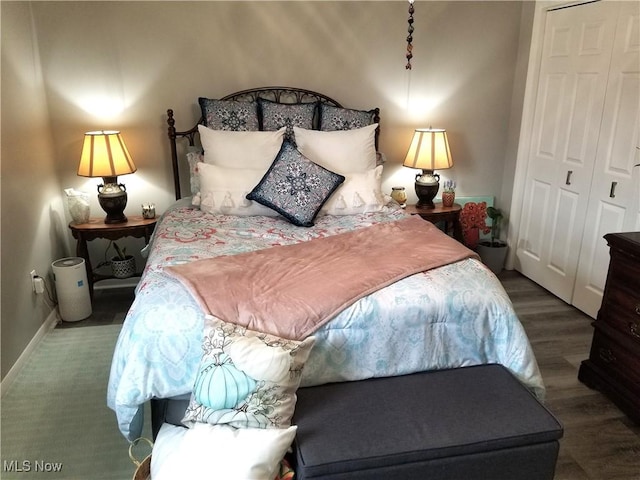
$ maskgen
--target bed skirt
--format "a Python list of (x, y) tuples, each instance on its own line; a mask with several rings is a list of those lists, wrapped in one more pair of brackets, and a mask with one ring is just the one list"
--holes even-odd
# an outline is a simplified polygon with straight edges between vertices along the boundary
[(180, 396), (166, 399), (151, 399), (151, 422), (153, 440), (154, 442), (163, 423), (167, 423), (178, 426), (183, 426), (182, 419), (183, 419), (190, 400), (190, 394)]

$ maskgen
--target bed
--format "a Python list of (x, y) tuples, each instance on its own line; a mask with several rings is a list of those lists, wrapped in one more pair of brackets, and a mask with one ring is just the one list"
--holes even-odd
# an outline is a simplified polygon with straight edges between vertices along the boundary
[[(248, 256), (281, 248), (324, 241), (333, 237), (409, 221), (406, 213), (379, 190), (382, 158), (378, 149), (380, 110), (349, 110), (326, 95), (298, 88), (269, 87), (242, 91), (219, 99), (199, 99), (203, 114), (195, 126), (185, 131), (176, 130), (173, 110), (168, 110), (168, 133), (175, 183), (176, 201), (159, 220), (150, 243), (147, 263), (115, 348), (108, 388), (108, 404), (116, 413), (120, 432), (131, 441), (142, 433), (145, 403), (152, 401), (154, 433), (164, 419), (177, 424), (189, 405), (203, 355), (203, 327), (212, 317), (192, 289), (175, 273), (185, 266), (236, 256)], [(499, 280), (473, 256), (407, 275), (359, 297), (312, 332), (314, 344), (304, 362), (299, 383), (300, 387), (487, 363), (501, 363), (540, 398), (545, 394), (543, 382), (530, 343)], [(259, 191), (279, 158), (311, 158), (317, 156), (317, 163), (329, 162), (319, 174), (330, 176), (329, 186), (318, 184), (326, 199), (308, 200), (316, 191), (304, 191), (303, 200), (313, 205), (301, 213), (286, 204), (272, 204), (271, 192)], [(235, 151), (236, 143), (244, 143), (244, 134), (258, 138), (249, 153)], [(226, 284), (224, 275), (208, 286), (209, 294)], [(367, 158), (355, 167), (350, 162), (361, 155)], [(206, 158), (207, 152), (219, 154), (216, 159)]]

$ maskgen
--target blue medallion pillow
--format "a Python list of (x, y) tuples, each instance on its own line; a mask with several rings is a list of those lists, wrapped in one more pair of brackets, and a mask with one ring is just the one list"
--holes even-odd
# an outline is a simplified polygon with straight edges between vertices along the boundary
[(350, 130), (364, 127), (375, 123), (375, 109), (369, 110), (368, 111), (348, 109), (324, 104), (320, 104), (320, 130), (325, 131)]
[(215, 130), (238, 131), (259, 131), (258, 112), (258, 107), (257, 102), (244, 102), (229, 100), (217, 100), (200, 97), (199, 102), (206, 127)]
[(295, 141), (293, 129), (293, 126), (312, 130), (313, 126), (314, 117), (316, 113), (318, 102), (290, 104), (282, 104), (263, 99), (258, 100), (262, 123), (261, 129), (267, 131), (274, 131), (286, 126), (285, 139), (295, 145)]
[(272, 165), (259, 183), (245, 198), (255, 201), (276, 211), (295, 225), (307, 227), (313, 226), (313, 221), (323, 205), (331, 195), (344, 181), (345, 177), (319, 166), (300, 153), (290, 142), (284, 142), (282, 147)]

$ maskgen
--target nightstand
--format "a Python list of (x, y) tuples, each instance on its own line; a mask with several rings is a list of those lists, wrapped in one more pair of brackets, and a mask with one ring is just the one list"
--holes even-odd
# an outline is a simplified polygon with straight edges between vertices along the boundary
[(86, 223), (80, 224), (70, 223), (69, 226), (72, 232), (73, 237), (77, 240), (76, 255), (84, 259), (87, 272), (87, 277), (91, 296), (93, 297), (93, 291), (94, 283), (101, 280), (114, 277), (93, 273), (88, 250), (87, 242), (98, 238), (102, 238), (110, 240), (117, 240), (125, 237), (144, 238), (146, 243), (148, 244), (156, 224), (158, 218), (148, 219), (135, 215), (129, 217), (127, 222), (112, 224), (106, 224), (103, 218), (92, 218)]
[(461, 223), (460, 222), (460, 214), (462, 209), (461, 205), (455, 203), (450, 207), (446, 207), (440, 202), (435, 204), (435, 208), (419, 208), (414, 205), (407, 205), (405, 211), (412, 215), (418, 215), (422, 218), (435, 224), (443, 221), (445, 233), (450, 234), (459, 242), (464, 243)]

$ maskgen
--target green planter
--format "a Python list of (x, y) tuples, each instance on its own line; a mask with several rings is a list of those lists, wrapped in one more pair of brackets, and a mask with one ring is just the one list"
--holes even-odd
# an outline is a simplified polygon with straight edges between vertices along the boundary
[(499, 241), (491, 242), (485, 241), (478, 244), (476, 251), (479, 255), (483, 263), (496, 275), (497, 275), (503, 270), (508, 250), (508, 246), (506, 243)]

